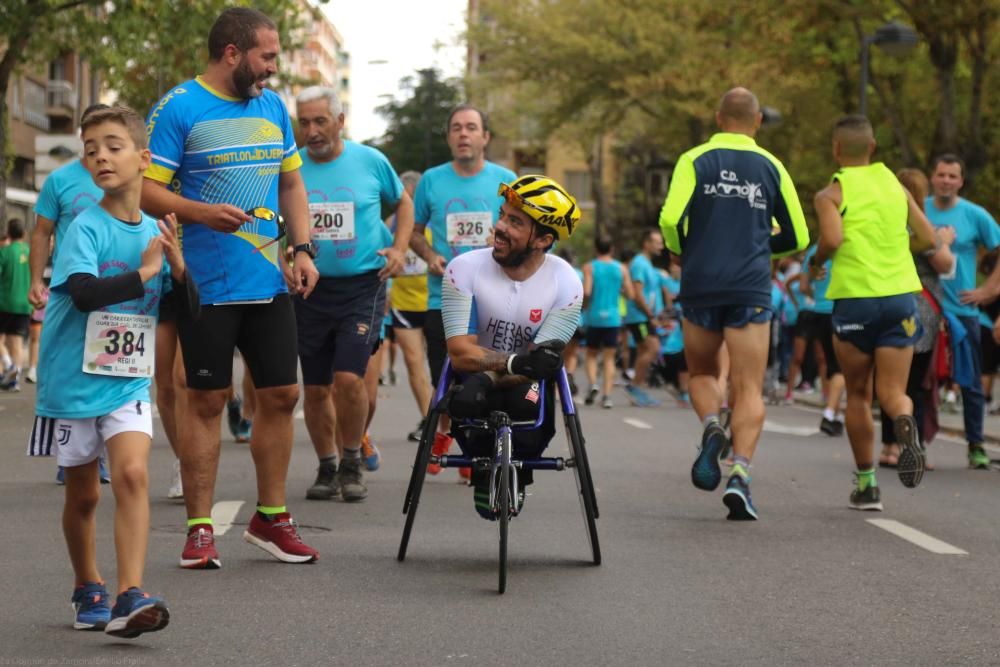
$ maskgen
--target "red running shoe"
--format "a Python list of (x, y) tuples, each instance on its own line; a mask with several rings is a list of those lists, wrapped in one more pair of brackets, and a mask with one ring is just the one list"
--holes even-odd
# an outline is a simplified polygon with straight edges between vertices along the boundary
[[(436, 432), (431, 452), (433, 456), (441, 457), (447, 454), (451, 447), (452, 439), (450, 435), (440, 432)], [(432, 462), (428, 464), (427, 471), (430, 475), (435, 475), (439, 474), (442, 468), (439, 464)]]
[(254, 512), (253, 518), (243, 536), (245, 541), (261, 548), (282, 562), (291, 563), (309, 563), (318, 560), (319, 552), (303, 543), (298, 533), (294, 522), (289, 513), (278, 514), (270, 521), (263, 518), (259, 512)]
[(180, 567), (188, 569), (218, 569), (222, 566), (218, 553), (214, 545), (214, 533), (212, 524), (197, 524), (189, 528), (186, 543), (180, 561)]

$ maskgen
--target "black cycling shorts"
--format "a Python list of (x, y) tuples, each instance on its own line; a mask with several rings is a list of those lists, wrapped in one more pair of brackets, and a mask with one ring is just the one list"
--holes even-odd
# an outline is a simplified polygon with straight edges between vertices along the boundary
[(256, 388), (261, 389), (297, 384), (297, 345), (295, 315), (289, 294), (278, 294), (268, 303), (221, 305), (202, 305), (199, 319), (193, 320), (185, 308), (178, 309), (177, 318), (178, 335), (181, 345), (188, 387), (203, 390), (225, 389), (231, 385), (234, 348), (238, 348), (244, 358)]

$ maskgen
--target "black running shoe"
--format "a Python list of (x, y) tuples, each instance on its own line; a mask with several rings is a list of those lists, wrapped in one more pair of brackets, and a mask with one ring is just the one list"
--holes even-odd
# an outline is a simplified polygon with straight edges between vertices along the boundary
[(585, 399), (585, 405), (590, 406), (594, 404), (599, 394), (599, 389), (595, 384), (589, 390), (587, 395)]
[(908, 488), (915, 488), (920, 484), (925, 468), (925, 451), (919, 440), (919, 436), (916, 421), (911, 415), (900, 415), (894, 419), (893, 423), (896, 440), (900, 447), (900, 454), (898, 459), (897, 472), (901, 483)]
[(851, 493), (849, 503), (849, 508), (864, 511), (883, 511), (883, 505), (880, 498), (880, 491), (878, 486), (870, 486), (865, 489), (861, 490), (856, 487)]
[(419, 422), (416, 428), (407, 435), (407, 440), (411, 442), (419, 442), (421, 437), (422, 437), (426, 418), (422, 418)]
[(729, 480), (723, 498), (724, 503), (730, 511), (727, 520), (758, 520), (758, 514), (750, 496), (749, 480), (740, 475), (732, 475)]
[(829, 436), (833, 437), (837, 435), (837, 422), (823, 417), (820, 423), (820, 431)]
[(707, 491), (711, 491), (717, 488), (721, 481), (721, 469), (719, 463), (720, 456), (727, 443), (726, 433), (718, 422), (713, 422), (704, 430), (699, 454), (692, 468), (692, 481), (695, 487)]

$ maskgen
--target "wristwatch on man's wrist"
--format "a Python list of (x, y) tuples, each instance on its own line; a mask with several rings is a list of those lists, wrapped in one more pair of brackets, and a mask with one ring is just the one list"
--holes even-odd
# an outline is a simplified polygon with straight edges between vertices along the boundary
[(293, 246), (293, 257), (300, 252), (306, 253), (311, 259), (315, 259), (318, 254), (318, 249), (313, 242), (309, 242)]

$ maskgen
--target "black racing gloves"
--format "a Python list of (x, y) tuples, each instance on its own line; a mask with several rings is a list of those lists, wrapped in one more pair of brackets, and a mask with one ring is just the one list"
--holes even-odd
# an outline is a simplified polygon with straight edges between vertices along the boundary
[(556, 378), (563, 365), (562, 352), (566, 344), (558, 340), (553, 340), (540, 343), (528, 353), (511, 355), (508, 359), (507, 366), (508, 373), (515, 375), (523, 375), (536, 380), (551, 380)]
[(487, 409), (487, 393), (493, 386), (493, 380), (484, 373), (476, 373), (467, 376), (452, 396), (448, 405), (448, 413), (455, 418), (479, 418), (484, 416)]

